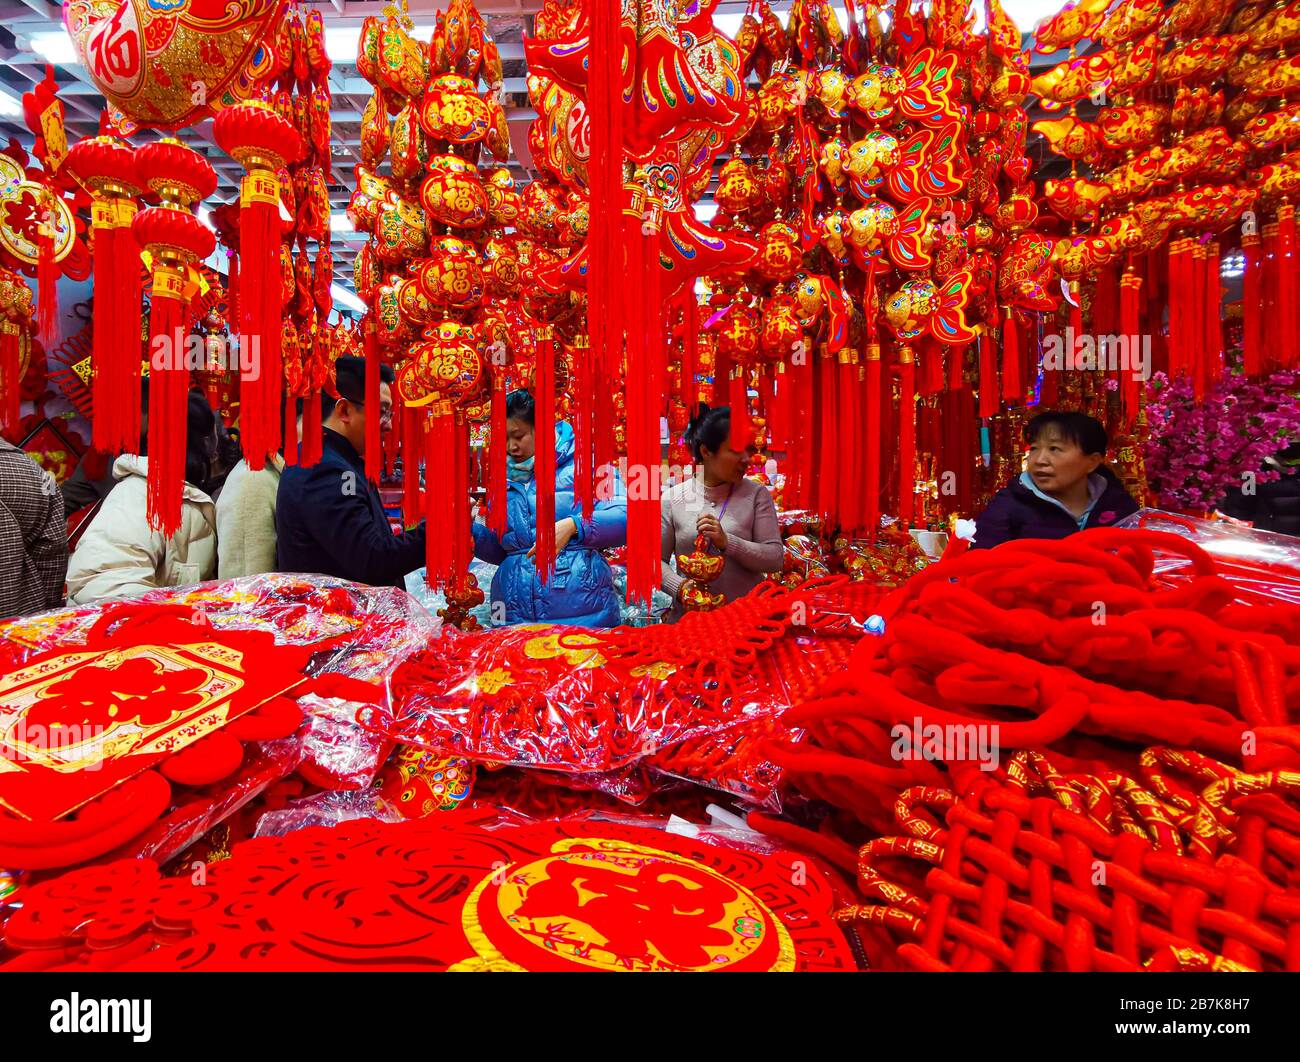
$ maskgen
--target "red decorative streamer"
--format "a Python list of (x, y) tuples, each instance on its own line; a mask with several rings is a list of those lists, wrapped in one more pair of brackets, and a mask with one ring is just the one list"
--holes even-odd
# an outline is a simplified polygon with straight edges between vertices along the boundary
[(48, 350), (52, 350), (58, 345), (59, 333), (59, 309), (57, 283), (60, 275), (60, 270), (55, 260), (53, 236), (43, 230), (38, 237), (37, 287), (38, 291), (37, 318), (37, 332), (40, 343)]
[(487, 451), (488, 473), (486, 525), (499, 536), (503, 536), (507, 528), (507, 494), (508, 490), (506, 441), (507, 431), (505, 370), (493, 369), (491, 420)]
[[(1120, 294), (1120, 331), (1127, 339), (1130, 351), (1144, 340), (1140, 333), (1140, 315), (1142, 278), (1132, 271), (1126, 271), (1122, 276)], [(1141, 382), (1131, 363), (1129, 369), (1121, 373), (1120, 393), (1123, 424), (1130, 429), (1136, 421), (1141, 397)]]
[[(430, 418), (425, 436), (425, 474), (424, 507), (426, 534), (426, 585), (442, 590), (448, 586), (454, 565), (453, 546), (455, 531), (447, 518), (455, 481), (454, 464), (454, 436), (451, 413), (436, 413)], [(422, 409), (415, 411), (422, 418), (425, 414)]]
[(869, 343), (866, 350), (866, 408), (864, 417), (866, 450), (865, 457), (863, 499), (863, 517), (861, 524), (873, 541), (879, 528), (880, 505), (882, 415), (882, 366), (880, 346), (876, 343)]
[[(181, 485), (185, 479), (187, 433), (187, 397), (190, 376), (181, 358), (161, 357), (150, 366), (147, 480), (147, 515), (150, 526), (169, 537), (180, 529), (183, 495)], [(184, 350), (185, 303), (162, 294), (161, 282), (165, 282), (168, 270), (156, 263), (150, 310), (150, 351), (179, 352)]]
[(1243, 325), (1243, 366), (1246, 376), (1257, 379), (1262, 373), (1261, 335), (1262, 327), (1262, 294), (1261, 242), (1258, 233), (1252, 232), (1242, 236), (1243, 269), (1242, 321)]
[(403, 517), (406, 528), (412, 527), (417, 523), (422, 510), (422, 500), (420, 490), (420, 464), (424, 449), (424, 410), (419, 408), (404, 406), (402, 412), (403, 437), (401, 447), (403, 462)]
[(1006, 306), (1002, 332), (1002, 399), (1007, 402), (1013, 402), (1024, 398), (1024, 371), (1025, 359), (1023, 334), (1017, 322), (1014, 309)]
[(244, 202), (240, 212), (241, 294), (238, 307), (241, 342), (252, 344), (252, 373), (241, 377), (241, 442), (250, 469), (259, 470), (280, 444), (279, 415), (282, 377), (281, 340), (282, 285), (280, 263), (280, 222), (277, 205), (257, 200)]
[(899, 350), (899, 370), (898, 489), (898, 512), (900, 522), (905, 529), (912, 525), (914, 512), (916, 445), (916, 370), (913, 351), (908, 346)]
[(981, 332), (977, 344), (979, 368), (979, 399), (978, 416), (983, 419), (995, 416), (1000, 408), (995, 344), (987, 333)]
[(323, 448), (321, 394), (317, 389), (309, 392), (304, 396), (301, 456), (301, 464), (305, 467), (312, 467), (320, 462)]
[(1277, 252), (1277, 297), (1278, 343), (1282, 368), (1293, 368), (1300, 359), (1300, 347), (1297, 342), (1297, 265), (1295, 239), (1296, 235), (1294, 208), (1290, 203), (1284, 203), (1277, 211), (1278, 229)]
[(747, 380), (748, 371), (744, 366), (738, 365), (732, 369), (729, 381), (728, 404), (730, 408), (730, 433), (729, 444), (733, 449), (743, 452), (753, 439), (748, 405)]
[(535, 563), (539, 578), (544, 586), (549, 580), (555, 568), (555, 530), (556, 432), (555, 350), (552, 326), (542, 325), (537, 328), (535, 383), (535, 450), (534, 473), (536, 502)]
[(299, 445), (297, 437), (296, 410), (296, 400), (292, 393), (286, 389), (284, 397), (282, 450), (285, 466), (290, 467), (298, 464), (299, 456)]
[(0, 432), (16, 440), (21, 424), (21, 340), (19, 326), (7, 321), (0, 321)]
[(1222, 299), (1221, 284), (1221, 261), (1218, 243), (1212, 242), (1206, 247), (1206, 261), (1204, 269), (1203, 296), (1203, 335), (1201, 349), (1203, 372), (1207, 387), (1216, 383), (1222, 378), (1224, 371), (1224, 359), (1223, 338), (1220, 313)]
[(378, 484), (382, 473), (381, 410), (381, 361), (376, 327), (372, 316), (368, 314), (362, 324), (365, 363), (364, 400), (366, 415), (365, 440), (365, 475), (371, 483)]

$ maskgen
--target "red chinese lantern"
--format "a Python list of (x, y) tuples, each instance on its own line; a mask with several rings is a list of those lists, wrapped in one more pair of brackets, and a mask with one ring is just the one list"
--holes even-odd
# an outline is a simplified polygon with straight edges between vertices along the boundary
[(94, 306), (92, 359), (94, 416), (93, 444), (102, 453), (117, 453), (138, 450), (140, 434), (141, 329), (139, 291), (139, 247), (132, 229), (141, 184), (136, 165), (136, 151), (120, 140), (108, 135), (81, 140), (70, 149), (66, 164), (72, 173), (93, 195), (92, 219), (94, 264), (93, 275)]
[(220, 147), (245, 167), (240, 199), (241, 297), (238, 308), (241, 343), (257, 344), (251, 349), (261, 352), (257, 373), (241, 381), (241, 441), (250, 469), (260, 469), (281, 445), (280, 412), (282, 370), (280, 291), (274, 281), (280, 270), (280, 184), (277, 172), (300, 157), (304, 146), (298, 131), (266, 102), (250, 101), (224, 109), (214, 121), (214, 135)]
[(178, 140), (167, 138), (141, 148), (136, 154), (137, 168), (145, 187), (156, 193), (162, 202), (137, 214), (132, 226), (137, 242), (151, 255), (152, 277), (150, 308), (150, 402), (148, 432), (148, 483), (147, 508), (150, 525), (170, 536), (180, 527), (185, 464), (189, 375), (184, 360), (187, 303), (196, 287), (189, 281), (192, 262), (208, 257), (215, 248), (215, 235), (190, 211), (193, 204), (214, 192), (217, 177), (210, 163)]

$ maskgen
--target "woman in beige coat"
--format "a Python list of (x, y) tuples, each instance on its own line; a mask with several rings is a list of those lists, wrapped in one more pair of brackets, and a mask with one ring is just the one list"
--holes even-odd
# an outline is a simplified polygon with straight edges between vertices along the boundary
[(216, 445), (215, 416), (202, 394), (189, 394), (186, 471), (180, 528), (169, 538), (150, 527), (147, 517), (147, 457), (131, 455), (120, 456), (112, 466), (116, 483), (70, 557), (67, 579), (70, 605), (84, 605), (110, 599), (129, 598), (160, 587), (192, 585), (215, 577), (217, 564), (215, 504), (203, 488), (209, 476)]

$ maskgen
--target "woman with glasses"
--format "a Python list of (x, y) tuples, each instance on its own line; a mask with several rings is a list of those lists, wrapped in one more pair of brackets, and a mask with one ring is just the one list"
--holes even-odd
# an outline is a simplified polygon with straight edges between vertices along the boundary
[(536, 512), (534, 401), (528, 391), (516, 390), (507, 397), (508, 528), (501, 537), (480, 522), (473, 525), (476, 556), (499, 566), (491, 587), (491, 614), (495, 625), (544, 622), (590, 627), (609, 627), (620, 623), (619, 601), (613, 589), (612, 572), (601, 551), (624, 544), (626, 537), (626, 501), (620, 485), (615, 487), (616, 497), (598, 501), (590, 519), (584, 519), (574, 496), (574, 438), (571, 426), (561, 421), (556, 427), (555, 540), (555, 570), (544, 585), (535, 566)]

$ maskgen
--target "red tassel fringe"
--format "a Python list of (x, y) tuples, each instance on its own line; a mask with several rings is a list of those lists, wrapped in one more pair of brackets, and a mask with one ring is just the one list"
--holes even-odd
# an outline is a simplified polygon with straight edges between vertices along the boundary
[(379, 484), (382, 468), (382, 455), (380, 395), (381, 387), (380, 356), (375, 325), (371, 318), (367, 317), (363, 325), (363, 335), (365, 362), (365, 392), (366, 424), (364, 461), (366, 478), (372, 483)]
[(280, 445), (279, 411), (283, 370), (281, 362), (282, 288), (280, 265), (280, 222), (277, 208), (272, 204), (252, 202), (242, 206), (240, 214), (241, 284), (242, 294), (239, 303), (241, 341), (254, 344), (250, 378), (241, 378), (241, 438), (244, 454), (251, 470), (259, 470)]
[(535, 564), (542, 585), (548, 583), (555, 566), (556, 409), (555, 372), (555, 347), (551, 326), (547, 325), (540, 329), (536, 346), (535, 395), (535, 451), (534, 472), (536, 501)]
[(181, 522), (187, 437), (187, 395), (189, 387), (189, 372), (175, 363), (183, 354), (185, 306), (182, 302), (155, 294), (151, 302), (151, 356), (147, 475), (147, 515), (150, 526), (169, 537), (177, 531)]

